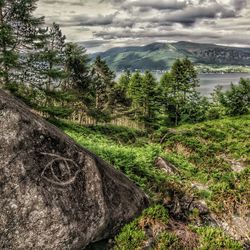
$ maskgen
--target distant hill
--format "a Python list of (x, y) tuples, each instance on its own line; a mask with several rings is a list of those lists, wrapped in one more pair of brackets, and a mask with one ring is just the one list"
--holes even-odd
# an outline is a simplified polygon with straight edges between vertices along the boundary
[(201, 44), (181, 41), (176, 43), (153, 43), (145, 46), (141, 46), (119, 47), (110, 49), (105, 52), (92, 54), (91, 57), (93, 58), (99, 55), (106, 60), (109, 66), (116, 71), (120, 71), (128, 69), (133, 70), (139, 69), (140, 70), (165, 70), (170, 68), (176, 58), (181, 58), (188, 57), (191, 61), (197, 65), (201, 65), (214, 67), (225, 66), (250, 66), (250, 48), (245, 48), (221, 46), (212, 44)]

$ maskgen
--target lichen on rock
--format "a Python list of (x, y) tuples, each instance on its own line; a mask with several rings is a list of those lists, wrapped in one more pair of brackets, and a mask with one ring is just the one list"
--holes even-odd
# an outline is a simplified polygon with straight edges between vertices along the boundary
[(81, 147), (55, 127), (45, 121), (37, 115), (32, 113), (24, 104), (0, 90), (0, 207), (1, 211), (0, 218), (0, 249), (82, 249), (92, 242), (107, 238), (113, 235), (126, 223), (130, 221), (140, 213), (149, 203), (144, 193), (121, 173), (117, 171), (89, 151)]

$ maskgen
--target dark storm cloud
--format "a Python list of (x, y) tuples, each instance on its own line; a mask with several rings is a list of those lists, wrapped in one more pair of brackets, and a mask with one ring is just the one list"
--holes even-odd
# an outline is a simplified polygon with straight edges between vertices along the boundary
[[(88, 16), (88, 15), (81, 14), (83, 15), (74, 15), (69, 19), (71, 20), (62, 21), (64, 20), (57, 20), (57, 22), (59, 22), (61, 27), (79, 26), (79, 27), (98, 26), (105, 26), (113, 24), (113, 20), (116, 15), (116, 13), (108, 15), (106, 15)], [(88, 28), (87, 30), (89, 30)]]
[(81, 15), (77, 16), (72, 19), (73, 22), (77, 22), (81, 25), (86, 26), (103, 26), (110, 25), (112, 24), (114, 19), (116, 15), (116, 13), (108, 15), (103, 15), (91, 16), (93, 17)]
[(195, 7), (195, 6), (186, 8), (183, 10), (176, 11), (172, 13), (166, 15), (165, 20), (169, 22), (174, 22), (181, 23), (185, 25), (193, 25), (197, 20), (204, 19), (226, 18), (236, 17), (236, 12), (233, 10), (225, 8), (217, 3), (213, 4), (205, 7), (201, 6)]
[(238, 11), (243, 9), (247, 7), (247, 0), (233, 0), (231, 1), (235, 8), (235, 10), (237, 10)]
[[(69, 2), (70, 1), (64, 0), (43, 0), (43, 3), (46, 4), (52, 4), (50, 5), (54, 4), (52, 5), (57, 4), (65, 4)], [(71, 2), (70, 4), (73, 6), (84, 6), (84, 1), (81, 0), (76, 2)]]
[(181, 0), (183, 1), (173, 0), (166, 1), (162, 0), (147, 0), (141, 1), (137, 0), (137, 1), (130, 2), (124, 1), (123, 5), (122, 3), (122, 8), (129, 9), (136, 7), (145, 8), (147, 8), (159, 10), (175, 10), (184, 9), (187, 5), (187, 1)]

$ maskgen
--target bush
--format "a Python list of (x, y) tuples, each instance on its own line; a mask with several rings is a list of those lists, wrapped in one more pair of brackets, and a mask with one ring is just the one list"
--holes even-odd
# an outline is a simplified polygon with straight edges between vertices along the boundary
[(125, 226), (122, 230), (119, 235), (115, 237), (115, 245), (114, 250), (132, 250), (137, 249), (141, 246), (143, 242), (146, 238), (145, 232), (138, 227), (138, 220), (135, 220), (135, 221)]
[(232, 239), (224, 233), (221, 229), (213, 227), (202, 227), (200, 228), (196, 228), (195, 231), (199, 234), (200, 238), (200, 245), (199, 250), (217, 250), (230, 249), (239, 250), (243, 249), (242, 245), (238, 242)]
[(213, 120), (218, 119), (222, 117), (222, 111), (220, 107), (219, 107), (214, 106), (210, 107), (206, 113), (206, 116), (208, 120)]
[(164, 207), (165, 206), (159, 205), (155, 205), (145, 210), (144, 211), (142, 215), (143, 218), (149, 218), (155, 220), (157, 220), (165, 224), (169, 223), (168, 222), (169, 217), (168, 212)]
[(174, 235), (170, 233), (166, 232), (163, 232), (158, 236), (156, 241), (156, 245), (154, 249), (155, 250), (181, 250), (185, 249), (183, 245), (181, 244), (179, 238)]
[(232, 116), (245, 114), (248, 113), (250, 106), (250, 79), (241, 79), (238, 86), (233, 84), (231, 85), (231, 89), (226, 92), (225, 94), (221, 93), (219, 93), (219, 100), (222, 105), (226, 108), (226, 113)]

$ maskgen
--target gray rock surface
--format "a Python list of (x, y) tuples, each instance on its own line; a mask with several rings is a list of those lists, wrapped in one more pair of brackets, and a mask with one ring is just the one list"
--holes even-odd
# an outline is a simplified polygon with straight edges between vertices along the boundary
[(90, 243), (109, 237), (117, 232), (123, 225), (131, 220), (141, 212), (147, 205), (147, 197), (130, 181), (121, 173), (115, 170), (96, 156), (78, 145), (55, 127), (31, 112), (24, 104), (0, 90), (0, 229), (0, 249), (82, 249)]

